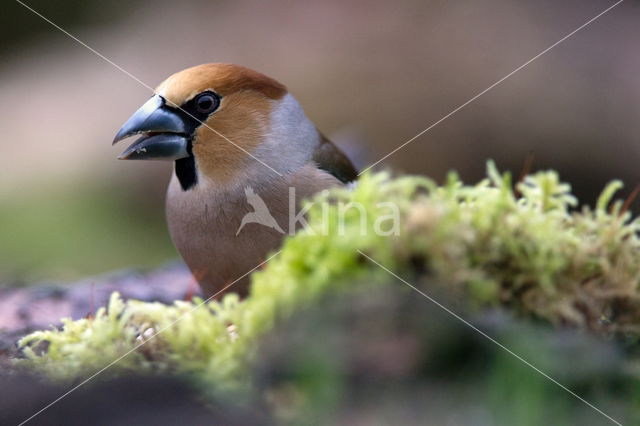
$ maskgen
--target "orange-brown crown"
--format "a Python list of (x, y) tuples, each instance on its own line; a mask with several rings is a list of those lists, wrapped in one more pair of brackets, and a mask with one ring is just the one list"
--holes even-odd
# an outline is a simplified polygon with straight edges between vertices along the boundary
[(156, 92), (172, 103), (179, 106), (197, 94), (209, 89), (214, 91), (223, 97), (234, 93), (248, 90), (258, 92), (270, 99), (281, 99), (287, 92), (285, 86), (275, 80), (260, 73), (238, 65), (222, 63), (210, 63), (196, 66), (183, 70), (172, 75), (159, 85)]

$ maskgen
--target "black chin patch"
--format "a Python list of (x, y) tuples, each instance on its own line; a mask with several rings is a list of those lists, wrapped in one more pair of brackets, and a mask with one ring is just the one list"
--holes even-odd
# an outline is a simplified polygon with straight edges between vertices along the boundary
[[(212, 91), (205, 91), (182, 105), (179, 109), (175, 110), (174, 113), (178, 114), (186, 124), (187, 128), (186, 134), (193, 136), (196, 130), (219, 106), (221, 97)], [(175, 161), (175, 172), (183, 191), (187, 191), (197, 184), (198, 179), (194, 156), (192, 150), (192, 141), (190, 140), (187, 145), (187, 150), (189, 157), (183, 158)], [(199, 111), (196, 105), (200, 96), (207, 94), (215, 99), (215, 107), (209, 111), (203, 112)]]
[(175, 161), (175, 172), (178, 179), (183, 190), (186, 191), (193, 187), (197, 182), (197, 176), (194, 155), (189, 155), (191, 156), (185, 158), (179, 159)]

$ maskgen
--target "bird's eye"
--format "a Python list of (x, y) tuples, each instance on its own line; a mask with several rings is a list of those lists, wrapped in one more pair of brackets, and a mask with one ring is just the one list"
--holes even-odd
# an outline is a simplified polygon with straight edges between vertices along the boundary
[(206, 92), (199, 95), (195, 100), (195, 107), (198, 113), (204, 114), (208, 114), (214, 111), (219, 105), (219, 101), (218, 97), (214, 94), (209, 92)]

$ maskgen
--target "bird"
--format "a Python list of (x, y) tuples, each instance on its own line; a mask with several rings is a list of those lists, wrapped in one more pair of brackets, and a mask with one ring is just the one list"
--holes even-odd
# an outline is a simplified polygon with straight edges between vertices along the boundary
[(248, 203), (253, 207), (254, 211), (248, 213), (242, 218), (240, 226), (236, 232), (236, 236), (240, 233), (246, 224), (251, 223), (257, 223), (274, 229), (284, 234), (284, 231), (275, 219), (270, 213), (264, 201), (260, 196), (255, 193), (251, 187), (245, 187), (245, 195)]
[[(165, 208), (168, 230), (175, 247), (197, 281), (205, 297), (219, 299), (227, 292), (235, 292), (243, 299), (250, 293), (250, 273), (280, 248), (284, 237), (300, 227), (300, 223), (292, 220), (291, 193), (297, 203), (325, 190), (349, 184), (357, 179), (357, 171), (346, 154), (321, 133), (305, 113), (301, 105), (283, 84), (261, 73), (239, 65), (224, 63), (208, 63), (185, 69), (170, 76), (155, 89), (153, 94), (124, 124), (116, 134), (113, 144), (136, 135), (141, 136), (117, 158), (129, 160), (167, 160), (175, 163), (166, 194)], [(271, 219), (266, 225), (250, 214), (264, 212), (262, 202)]]

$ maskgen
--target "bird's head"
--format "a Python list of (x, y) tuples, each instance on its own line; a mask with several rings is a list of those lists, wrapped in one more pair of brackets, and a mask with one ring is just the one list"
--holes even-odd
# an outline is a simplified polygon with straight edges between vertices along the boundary
[(262, 74), (237, 65), (217, 63), (201, 65), (183, 70), (171, 76), (158, 86), (154, 94), (123, 126), (114, 138), (114, 143), (134, 135), (142, 135), (117, 158), (124, 159), (176, 160), (176, 173), (184, 191), (188, 190), (203, 179), (211, 179), (219, 183), (225, 183), (241, 175), (270, 174), (284, 174), (301, 167), (311, 154), (318, 139), (317, 130), (304, 114), (300, 106), (282, 84)]

